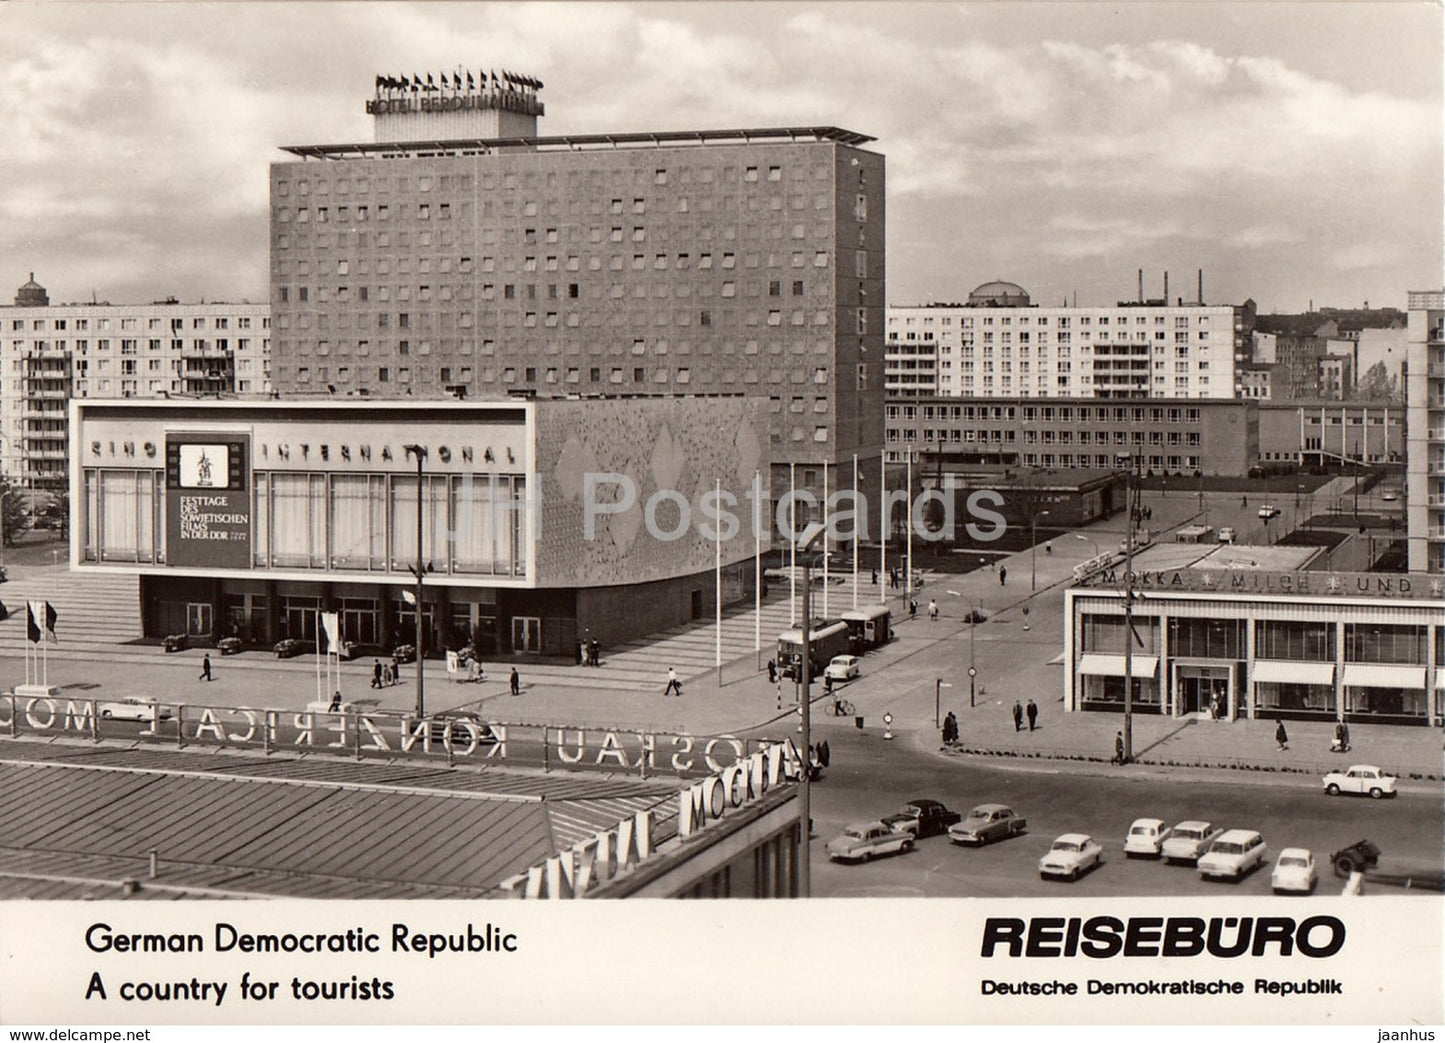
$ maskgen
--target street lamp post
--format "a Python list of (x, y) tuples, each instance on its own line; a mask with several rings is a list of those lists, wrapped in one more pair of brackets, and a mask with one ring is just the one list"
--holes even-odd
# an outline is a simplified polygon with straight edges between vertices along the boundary
[(957, 591), (947, 590), (946, 593), (953, 597), (957, 597), (965, 601), (969, 608), (969, 665), (968, 669), (970, 702), (970, 708), (975, 707), (975, 680), (977, 675), (975, 655), (975, 623), (977, 615), (973, 602)]
[(1030, 521), (1030, 541), (1031, 591), (1036, 590), (1036, 526), (1037, 520), (1050, 514), (1049, 510), (1044, 510), (1035, 514)]
[(418, 444), (410, 444), (403, 447), (407, 456), (415, 455), (417, 464), (416, 561), (410, 568), (416, 580), (415, 599), (416, 624), (415, 630), (416, 686), (416, 717), (419, 722), (425, 718), (424, 702), (424, 679), (423, 579), (427, 568), (424, 558), (423, 529), (423, 508), (424, 486), (423, 464), (427, 456), (427, 448)]
[(800, 708), (802, 736), (802, 766), (800, 796), (800, 829), (801, 839), (798, 876), (799, 897), (806, 898), (810, 896), (810, 857), (811, 811), (810, 802), (811, 738), (810, 692), (811, 676), (811, 562), (808, 556), (813, 544), (825, 530), (825, 525), (813, 521), (806, 527), (798, 538), (797, 548), (803, 559), (803, 578), (800, 679), (801, 685)]
[(1095, 559), (1100, 556), (1100, 550), (1097, 541), (1093, 538), (1082, 533), (1073, 533), (1073, 538), (1090, 543), (1093, 547)]

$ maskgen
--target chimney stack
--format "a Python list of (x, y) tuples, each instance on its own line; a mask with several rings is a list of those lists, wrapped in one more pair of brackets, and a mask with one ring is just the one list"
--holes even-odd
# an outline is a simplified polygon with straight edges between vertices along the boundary
[(1169, 298), (1169, 274), (1166, 269), (1163, 276), (1163, 303), (1167, 306)]
[(1138, 271), (1138, 292), (1137, 299), (1140, 304), (1144, 304), (1144, 293), (1143, 270), (1141, 267)]
[(1200, 306), (1204, 306), (1203, 283), (1203, 273), (1201, 267), (1198, 271), (1198, 293), (1197, 302)]

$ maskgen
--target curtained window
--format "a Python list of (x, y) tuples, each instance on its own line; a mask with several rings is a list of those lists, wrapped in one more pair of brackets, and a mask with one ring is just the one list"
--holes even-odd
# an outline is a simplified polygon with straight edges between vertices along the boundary
[(370, 484), (368, 476), (336, 475), (331, 478), (330, 518), (332, 567), (343, 569), (368, 569), (371, 565), (371, 533)]
[(139, 561), (140, 525), (138, 519), (139, 498), (137, 490), (139, 476), (133, 471), (101, 471), (100, 476), (100, 560), (119, 561)]

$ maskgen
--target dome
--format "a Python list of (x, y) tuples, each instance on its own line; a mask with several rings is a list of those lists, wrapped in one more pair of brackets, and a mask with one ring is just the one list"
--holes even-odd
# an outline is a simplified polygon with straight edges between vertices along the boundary
[(969, 306), (1029, 306), (1030, 298), (1026, 290), (1016, 284), (1000, 280), (985, 282), (970, 293), (968, 302)]
[(31, 272), (29, 281), (17, 290), (15, 298), (15, 306), (22, 307), (49, 306), (48, 292), (34, 280), (34, 273)]

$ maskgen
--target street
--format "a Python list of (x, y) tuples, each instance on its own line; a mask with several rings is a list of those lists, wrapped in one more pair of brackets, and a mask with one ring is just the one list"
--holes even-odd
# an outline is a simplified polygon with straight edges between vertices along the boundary
[[(1338, 894), (1340, 885), (1328, 865), (1328, 854), (1366, 837), (1382, 847), (1379, 875), (1405, 874), (1439, 891), (1441, 878), (1442, 821), (1438, 791), (1403, 793), (1392, 800), (1327, 797), (1314, 777), (1254, 775), (1238, 778), (1099, 767), (1094, 771), (1057, 764), (1028, 768), (940, 755), (903, 737), (887, 742), (876, 733), (825, 724), (814, 733), (830, 742), (831, 764), (824, 779), (813, 787), (812, 891), (815, 897), (916, 896), (1169, 895), (1270, 894), (1269, 868), (1282, 847), (1304, 847), (1313, 851), (1320, 870), (1319, 894)], [(1006, 803), (1029, 822), (1025, 835), (980, 848), (961, 847), (942, 835), (920, 841), (913, 852), (856, 865), (829, 862), (823, 845), (850, 823), (879, 818), (914, 798), (933, 798), (964, 814), (977, 803)], [(1124, 857), (1121, 844), (1131, 822), (1137, 817), (1158, 817), (1171, 824), (1191, 818), (1260, 831), (1269, 847), (1268, 863), (1238, 883), (1202, 881), (1193, 866)], [(1089, 833), (1104, 846), (1104, 864), (1072, 884), (1039, 879), (1036, 865), (1055, 837), (1066, 832)], [(1369, 893), (1400, 893), (1397, 887), (1375, 886)]]

